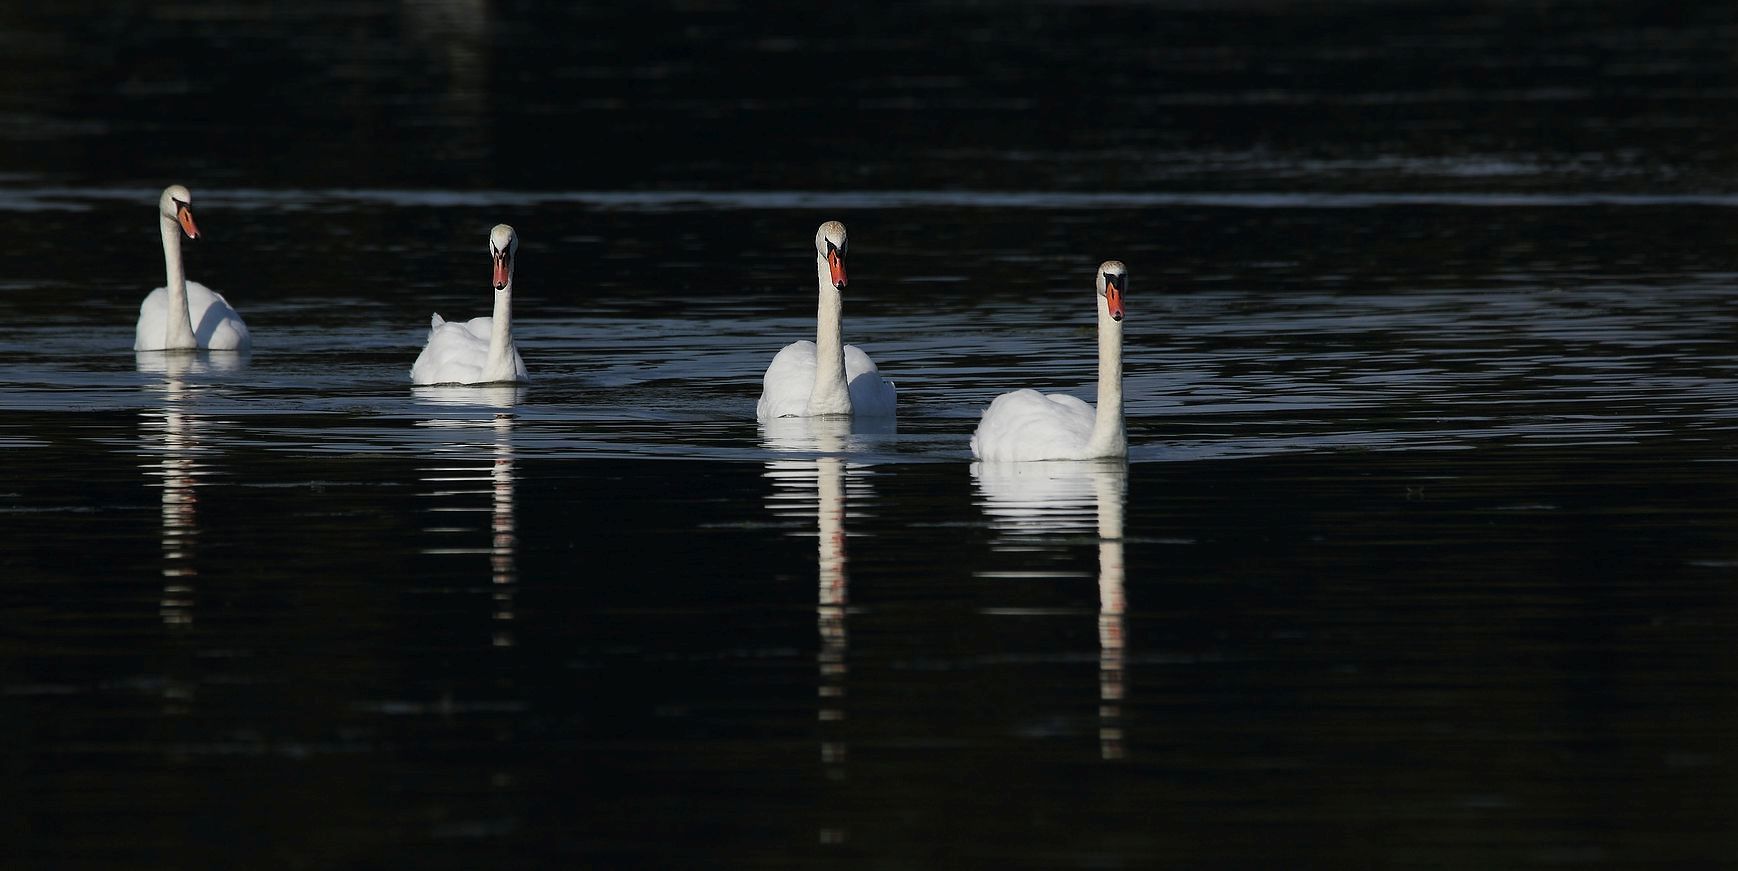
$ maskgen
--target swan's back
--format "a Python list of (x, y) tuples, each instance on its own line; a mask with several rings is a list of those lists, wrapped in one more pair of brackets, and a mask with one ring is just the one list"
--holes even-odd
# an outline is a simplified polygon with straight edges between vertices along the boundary
[(1022, 389), (998, 396), (985, 411), (970, 441), (973, 454), (979, 459), (992, 462), (1018, 462), (1038, 460), (1083, 458), (1092, 435), (1095, 414), (1091, 405), (1076, 397), (1064, 394), (1044, 394), (1032, 389)]
[[(221, 294), (195, 281), (186, 281), (186, 287), (189, 313), (198, 349), (247, 351), (251, 346), (251, 336), (245, 322)], [(136, 328), (135, 351), (163, 350), (165, 345), (168, 320), (168, 291), (166, 287), (157, 287), (142, 300)]]
[(844, 352), (848, 388), (852, 401), (854, 417), (886, 417), (895, 415), (897, 402), (895, 384), (881, 376), (876, 365), (866, 352), (854, 345), (844, 345)]
[[(427, 343), (415, 362), (411, 371), (412, 382), (419, 385), (483, 383), (483, 372), (487, 363), (493, 320), (491, 316), (476, 317), (466, 322), (449, 322), (436, 313), (432, 317)], [(529, 382), (527, 370), (515, 345), (512, 349), (515, 381)]]
[[(757, 419), (763, 421), (784, 417), (808, 416), (808, 407), (816, 376), (816, 345), (812, 341), (800, 340), (782, 348), (769, 365), (763, 377), (763, 392), (757, 404)], [(847, 386), (851, 398), (853, 416), (875, 417), (892, 416), (896, 410), (896, 390), (893, 382), (882, 378), (876, 365), (866, 352), (854, 345), (844, 345)]]
[(776, 354), (763, 376), (763, 392), (757, 404), (757, 419), (764, 421), (777, 418), (805, 416), (816, 373), (816, 347), (813, 341), (801, 340), (787, 345)]

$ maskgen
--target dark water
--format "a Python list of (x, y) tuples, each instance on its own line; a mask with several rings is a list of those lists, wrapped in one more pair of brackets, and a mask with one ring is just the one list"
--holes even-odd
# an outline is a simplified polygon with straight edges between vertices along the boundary
[[(16, 867), (1718, 867), (1736, 860), (1738, 632), (1738, 263), (1728, 238), (1738, 205), (1738, 14), (1723, 4), (902, 4), (882, 10), (701, 4), (562, 10), (507, 4), (71, 4), (0, 11), (0, 340), (0, 851)], [(1128, 462), (974, 466), (965, 441), (988, 399), (1016, 386), (1092, 394), (1091, 269), (1109, 256), (1128, 262)], [(780, 345), (813, 334), (811, 234), (828, 217), (848, 222), (854, 247), (844, 329), (901, 389), (896, 429), (753, 422), (760, 373)], [(190, 275), (227, 293), (255, 331), (252, 356), (133, 354), (137, 301), (163, 278), (151, 204), (169, 181), (190, 185), (204, 238), (186, 248)], [(486, 229), (501, 220), (521, 232), (515, 331), (534, 383), (507, 390), (411, 389), (407, 377), (430, 315), (484, 314)]]

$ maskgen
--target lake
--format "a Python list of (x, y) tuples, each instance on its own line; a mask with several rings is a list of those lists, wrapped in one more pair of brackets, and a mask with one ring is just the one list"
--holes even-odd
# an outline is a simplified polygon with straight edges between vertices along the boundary
[[(368, 2), (335, 7), (85, 4), (0, 12), (0, 227), (8, 236), (0, 364), (0, 741), (2, 854), (18, 867), (1715, 867), (1735, 860), (1732, 723), (1738, 722), (1738, 261), (1728, 237), (1738, 210), (1738, 9), (1615, 4), (916, 3), (883, 10), (683, 4), (561, 10), (522, 4)], [(1127, 461), (975, 464), (966, 441), (991, 398), (1022, 386), (1094, 397), (1093, 268), (1126, 261)], [(813, 234), (822, 220), (845, 221), (853, 241), (843, 329), (900, 389), (897, 423), (754, 419), (762, 372), (783, 344), (814, 335)], [(202, 237), (183, 246), (190, 276), (225, 293), (254, 331), (252, 354), (132, 352), (139, 300), (165, 279), (151, 205), (171, 181), (191, 187)], [(488, 313), (487, 232), (498, 221), (518, 228), (514, 335), (533, 380), (523, 387), (413, 388), (408, 377), (433, 312), (458, 320)]]

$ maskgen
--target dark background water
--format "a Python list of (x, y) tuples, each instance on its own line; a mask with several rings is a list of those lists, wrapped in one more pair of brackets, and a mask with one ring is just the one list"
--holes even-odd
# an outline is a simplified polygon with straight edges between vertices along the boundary
[[(812, 5), (375, 3), (285, 5), (76, 3), (0, 9), (0, 388), (0, 855), (17, 867), (1146, 867), (1683, 867), (1733, 862), (1737, 510), (1738, 311), (1727, 225), (1738, 202), (1738, 9), (1723, 3), (1238, 3)], [(972, 466), (964, 441), (990, 397), (1021, 385), (1091, 395), (1090, 269), (1109, 256), (1131, 264), (1127, 359), (1131, 461), (1012, 473)], [(901, 387), (897, 431), (763, 430), (752, 421), (760, 374), (778, 346), (813, 332), (808, 244), (826, 218), (850, 224), (854, 259), (844, 328)], [(254, 327), (254, 355), (171, 360), (129, 351), (138, 299), (163, 279), (150, 205), (167, 182), (190, 185), (204, 238), (186, 249), (191, 276), (224, 291)], [(411, 391), (407, 375), (430, 314), (483, 314), (483, 235), (500, 220), (523, 235), (515, 330), (534, 383), (509, 391)]]

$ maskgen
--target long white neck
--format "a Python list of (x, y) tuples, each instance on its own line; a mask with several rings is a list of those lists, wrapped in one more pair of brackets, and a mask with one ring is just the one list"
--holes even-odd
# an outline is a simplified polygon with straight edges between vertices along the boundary
[(825, 258), (817, 255), (818, 294), (816, 352), (816, 372), (808, 407), (809, 415), (836, 414), (851, 414), (852, 406), (847, 384), (843, 349), (841, 320), (842, 298), (840, 291), (832, 284), (830, 267)]
[(1089, 456), (1098, 457), (1127, 455), (1123, 408), (1122, 369), (1122, 323), (1110, 317), (1107, 299), (1101, 294), (1098, 298), (1098, 327), (1099, 361), (1096, 415), (1093, 430), (1088, 443)]
[(177, 222), (169, 218), (161, 218), (160, 222), (167, 277), (166, 337), (163, 347), (168, 350), (197, 348), (188, 302), (181, 252), (180, 235), (181, 231)]
[(510, 382), (518, 379), (514, 360), (515, 352), (511, 335), (511, 294), (514, 282), (510, 273), (504, 288), (495, 291), (495, 300), (492, 318), (492, 328), (488, 352), (482, 376), (485, 382)]

